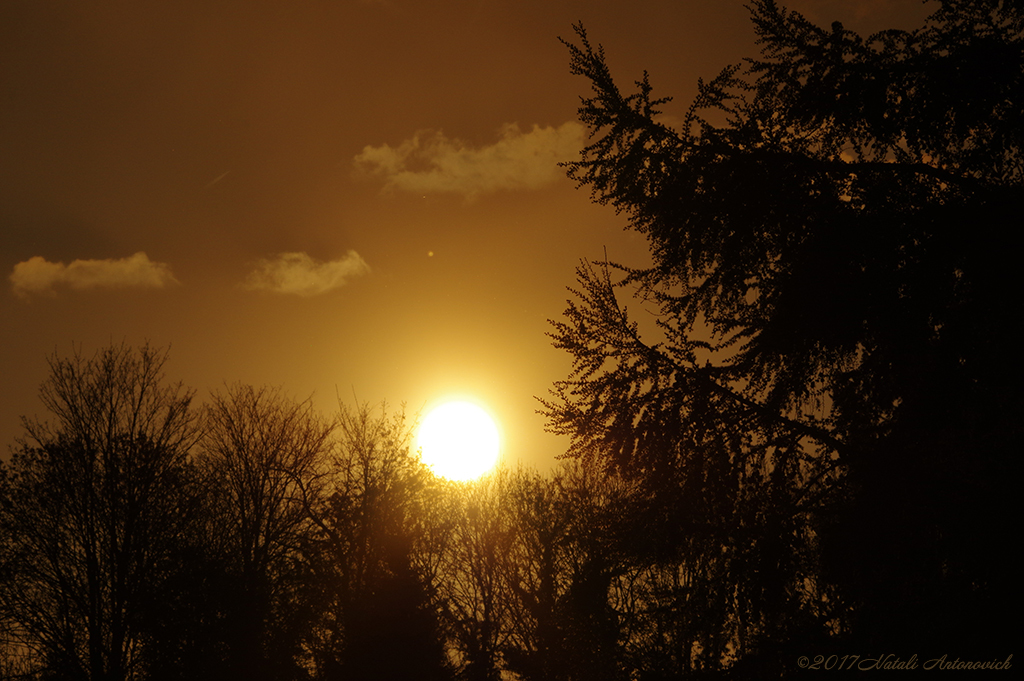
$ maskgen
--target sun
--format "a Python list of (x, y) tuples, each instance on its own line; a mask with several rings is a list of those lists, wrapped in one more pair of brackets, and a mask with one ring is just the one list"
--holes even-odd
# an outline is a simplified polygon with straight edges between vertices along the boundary
[(499, 457), (500, 449), (498, 429), (494, 421), (484, 409), (472, 403), (463, 401), (451, 401), (440, 405), (431, 411), (420, 426), (417, 438), (423, 462), (431, 468), (435, 475), (454, 481), (468, 481), (481, 476), (496, 465)]

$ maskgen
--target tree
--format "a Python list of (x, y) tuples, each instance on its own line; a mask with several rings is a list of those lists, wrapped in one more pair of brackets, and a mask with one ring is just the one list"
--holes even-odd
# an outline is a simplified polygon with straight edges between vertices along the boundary
[[(1024, 15), (1015, 2), (947, 0), (919, 31), (884, 31), (864, 39), (836, 23), (824, 30), (766, 0), (750, 5), (763, 55), (699, 84), (697, 96), (678, 127), (663, 122), (646, 73), (628, 97), (616, 87), (602, 53), (578, 26), (579, 47), (569, 43), (572, 71), (590, 79), (594, 93), (579, 108), (593, 141), (567, 171), (648, 238), (654, 263), (648, 268), (584, 264), (565, 321), (554, 323), (553, 342), (574, 356), (574, 372), (544, 404), (553, 430), (572, 436), (570, 455), (598, 460), (646, 487), (648, 502), (638, 504), (634, 518), (676, 554), (651, 558), (684, 562), (695, 569), (691, 595), (704, 592), (702, 610), (709, 615), (697, 642), (702, 669), (752, 660), (785, 665), (785, 643), (808, 637), (883, 646), (982, 648), (996, 640), (1010, 587), (1009, 555), (998, 538), (1008, 532), (1010, 463), (1020, 434), (1021, 397), (1013, 382), (1022, 373), (1014, 306), (1021, 292), (1008, 249), (997, 246), (1023, 207)], [(658, 321), (654, 333), (642, 333), (615, 293), (631, 286)]]
[(331, 426), (316, 415), (310, 402), (294, 402), (276, 390), (237, 383), (222, 393), (214, 393), (205, 411), (205, 434), (200, 462), (207, 477), (216, 520), (211, 538), (221, 550), (220, 560), (231, 586), (225, 590), (231, 601), (225, 603), (229, 673), (250, 678), (301, 678), (301, 647), (313, 619), (308, 551), (314, 526), (309, 514), (310, 505), (316, 503), (330, 450)]
[(383, 405), (379, 415), (366, 404), (351, 409), (342, 404), (337, 424), (339, 439), (328, 469), (327, 485), (320, 503), (310, 509), (317, 531), (311, 553), (315, 558), (315, 580), (324, 606), (317, 622), (317, 637), (312, 652), (320, 679), (418, 679), (442, 681), (452, 678), (435, 598), (440, 537), (432, 535), (431, 523), (439, 505), (446, 503), (437, 482), (410, 449), (410, 431), (402, 414), (389, 415)]
[(557, 613), (558, 600), (564, 595), (567, 569), (565, 557), (570, 521), (563, 512), (564, 507), (556, 503), (557, 488), (551, 479), (519, 469), (507, 481), (508, 488), (498, 510), (510, 516), (512, 539), (505, 553), (506, 606), (509, 612), (508, 639), (504, 653), (507, 667), (522, 679), (565, 679), (566, 657), (564, 653), (568, 646)]
[(197, 487), (187, 456), (199, 434), (198, 421), (191, 407), (192, 393), (180, 384), (165, 385), (162, 372), (168, 353), (145, 346), (137, 350), (122, 344), (102, 349), (93, 358), (51, 356), (49, 376), (40, 389), (41, 400), (55, 418), (55, 423), (23, 419), (26, 438), (0, 473), (4, 485), (0, 515), (0, 532), (9, 543), (3, 553), (7, 581), (0, 593), (0, 622), (9, 623), (21, 649), (32, 652), (38, 670), (50, 678), (113, 680), (140, 678), (147, 668), (151, 646), (147, 621), (162, 608), (159, 599), (182, 545), (187, 542), (197, 518)]
[(625, 661), (630, 616), (620, 597), (623, 577), (631, 570), (631, 562), (621, 549), (622, 512), (630, 493), (619, 478), (603, 475), (591, 464), (569, 461), (560, 466), (550, 478), (518, 470), (506, 481), (500, 509), (512, 527), (512, 540), (504, 555), (503, 576), (509, 634), (504, 653), (507, 668), (527, 680), (619, 679), (630, 678)]
[(504, 496), (509, 471), (500, 470), (473, 482), (450, 485), (446, 491), (455, 502), (450, 509), (453, 514), (442, 567), (441, 600), (455, 655), (460, 665), (460, 678), (469, 681), (498, 681), (503, 663), (502, 654), (508, 635), (508, 616), (511, 600), (505, 573), (512, 536), (508, 515), (504, 508)]

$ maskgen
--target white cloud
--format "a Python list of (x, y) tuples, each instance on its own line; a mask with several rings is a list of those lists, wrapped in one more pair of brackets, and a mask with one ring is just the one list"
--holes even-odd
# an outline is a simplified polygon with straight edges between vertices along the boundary
[(144, 252), (140, 251), (131, 256), (120, 259), (88, 260), (74, 260), (68, 265), (46, 261), (43, 257), (37, 256), (16, 264), (9, 278), (14, 292), (23, 297), (32, 294), (54, 294), (57, 286), (66, 286), (72, 289), (141, 287), (146, 288), (160, 288), (177, 282), (168, 264), (151, 261)]
[(288, 252), (279, 254), (272, 258), (260, 260), (254, 269), (248, 276), (242, 287), (252, 290), (265, 290), (278, 293), (311, 296), (321, 294), (344, 286), (350, 278), (368, 273), (370, 269), (368, 265), (356, 251), (350, 250), (344, 257), (337, 260), (325, 262), (316, 261), (304, 252)]
[(534, 126), (530, 132), (522, 132), (516, 124), (505, 125), (500, 131), (500, 139), (492, 145), (472, 149), (460, 141), (447, 138), (443, 133), (419, 133), (395, 147), (385, 144), (377, 147), (367, 146), (355, 159), (356, 167), (369, 174), (386, 178), (385, 190), (402, 190), (421, 193), (440, 192), (461, 193), (468, 197), (509, 189), (536, 189), (550, 184), (565, 176), (557, 163), (576, 159), (585, 142), (585, 128), (578, 123), (568, 122), (556, 128)]

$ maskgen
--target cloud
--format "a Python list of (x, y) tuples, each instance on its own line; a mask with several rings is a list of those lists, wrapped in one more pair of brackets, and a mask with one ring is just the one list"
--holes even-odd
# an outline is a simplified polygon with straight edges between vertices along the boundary
[(370, 269), (368, 265), (357, 252), (351, 250), (342, 258), (334, 261), (322, 262), (315, 260), (304, 252), (288, 252), (279, 254), (272, 258), (260, 260), (243, 285), (245, 289), (270, 291), (278, 293), (311, 296), (321, 294), (344, 286), (350, 278), (368, 273)]
[(422, 193), (439, 192), (460, 193), (469, 197), (503, 190), (536, 189), (550, 184), (565, 176), (557, 164), (577, 157), (585, 142), (585, 129), (577, 122), (568, 122), (556, 128), (534, 126), (530, 132), (522, 132), (516, 124), (505, 125), (500, 131), (500, 140), (488, 146), (472, 148), (457, 140), (448, 139), (442, 132), (419, 133), (395, 147), (386, 144), (376, 147), (368, 146), (354, 159), (357, 168), (371, 175), (386, 178), (385, 191), (398, 190)]
[(50, 262), (39, 255), (16, 264), (9, 278), (15, 293), (23, 297), (33, 294), (55, 294), (55, 287), (66, 286), (72, 289), (111, 288), (160, 288), (177, 282), (168, 264), (151, 261), (144, 252), (140, 251), (131, 256), (120, 259), (88, 260), (74, 260), (68, 265), (58, 262)]

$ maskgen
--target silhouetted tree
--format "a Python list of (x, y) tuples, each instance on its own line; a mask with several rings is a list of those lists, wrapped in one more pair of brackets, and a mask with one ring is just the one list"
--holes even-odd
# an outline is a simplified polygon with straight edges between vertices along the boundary
[(566, 680), (630, 678), (625, 660), (628, 640), (627, 615), (619, 598), (624, 576), (630, 571), (631, 562), (622, 550), (623, 513), (629, 495), (627, 487), (614, 477), (603, 475), (591, 465), (569, 461), (548, 478), (518, 471), (507, 480), (501, 511), (510, 517), (514, 540), (505, 555), (506, 609), (510, 632), (504, 653), (507, 667), (525, 679)]
[(222, 546), (223, 529), (220, 513), (205, 477), (197, 472), (195, 505), (198, 509), (194, 526), (175, 551), (173, 570), (169, 571), (159, 589), (149, 592), (143, 627), (148, 642), (144, 678), (150, 681), (212, 681), (222, 679), (231, 674), (229, 644), (232, 640), (232, 608), (238, 589), (237, 581), (229, 569), (230, 559)]
[[(554, 430), (572, 436), (571, 455), (594, 458), (645, 486), (649, 502), (638, 504), (633, 520), (652, 537), (658, 563), (685, 566), (686, 600), (678, 615), (694, 625), (677, 669), (727, 667), (735, 660), (777, 671), (793, 664), (786, 645), (829, 638), (878, 647), (955, 645), (972, 650), (1000, 635), (1012, 588), (1007, 548), (1010, 464), (1021, 434), (1016, 302), (1021, 292), (1005, 233), (1023, 209), (1021, 140), (1024, 135), (1024, 18), (1019, 3), (947, 0), (917, 31), (884, 31), (864, 39), (836, 23), (824, 30), (766, 0), (750, 5), (763, 56), (700, 83), (696, 99), (675, 128), (662, 121), (646, 73), (632, 96), (620, 94), (598, 49), (578, 27), (579, 47), (569, 44), (573, 72), (590, 78), (594, 92), (579, 109), (594, 139), (568, 174), (618, 210), (649, 240), (654, 265), (643, 269), (582, 265), (579, 291), (553, 332), (555, 345), (572, 353), (576, 368), (545, 406)], [(644, 333), (615, 296), (621, 286), (634, 286), (658, 326)]]
[(402, 415), (378, 414), (366, 404), (351, 410), (342, 404), (337, 427), (339, 437), (322, 503), (310, 507), (319, 531), (311, 553), (316, 556), (316, 581), (324, 607), (317, 623), (317, 637), (310, 649), (321, 680), (422, 679), (429, 681), (451, 680), (453, 672), (446, 655), (434, 595), (436, 571), (429, 556), (439, 553), (426, 527), (439, 499), (435, 480), (410, 450), (410, 433)]
[(446, 544), (440, 594), (444, 617), (449, 627), (454, 654), (460, 666), (460, 678), (469, 681), (497, 681), (503, 666), (502, 652), (508, 636), (507, 620), (510, 601), (505, 574), (507, 560), (512, 538), (509, 516), (504, 507), (508, 471), (501, 470), (472, 482), (450, 485), (445, 492), (457, 500), (452, 509), (454, 518)]
[(329, 452), (332, 427), (315, 413), (310, 402), (293, 402), (276, 390), (240, 384), (228, 387), (225, 393), (214, 393), (205, 411), (205, 434), (200, 462), (207, 477), (214, 515), (211, 540), (222, 552), (220, 561), (229, 579), (221, 596), (225, 610), (229, 674), (250, 679), (291, 679), (304, 677), (301, 648), (314, 618), (310, 567), (305, 552), (309, 547), (313, 526), (308, 513), (311, 501), (318, 495)]
[(550, 478), (517, 470), (510, 478), (501, 511), (509, 516), (513, 537), (505, 557), (505, 575), (509, 605), (508, 639), (504, 652), (507, 667), (523, 679), (547, 679), (553, 681), (564, 678), (566, 640), (557, 615), (557, 603), (564, 593), (567, 569), (565, 556), (570, 522), (556, 502), (557, 490)]
[(0, 531), (7, 543), (2, 556), (5, 582), (0, 592), (0, 620), (16, 638), (16, 645), (35, 658), (33, 665), (45, 678), (123, 680), (143, 677), (153, 648), (147, 623), (164, 604), (157, 602), (197, 519), (195, 478), (186, 456), (199, 435), (197, 418), (191, 407), (192, 393), (180, 385), (165, 385), (162, 372), (167, 352), (144, 346), (137, 350), (121, 344), (102, 349), (93, 358), (51, 356), (50, 374), (39, 390), (41, 399), (55, 419), (54, 423), (23, 419), (26, 438), (0, 472), (3, 482)]
[[(8, 680), (36, 678), (41, 667), (41, 662), (27, 645), (31, 638), (31, 634), (21, 626), (15, 613), (8, 610), (6, 599), (0, 598), (0, 679)], [(6, 523), (0, 523), (0, 593), (17, 587), (17, 542), (12, 532), (13, 528)], [(12, 499), (10, 486), (11, 480), (8, 469), (0, 464), (0, 509), (6, 508)]]

